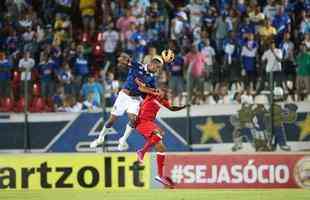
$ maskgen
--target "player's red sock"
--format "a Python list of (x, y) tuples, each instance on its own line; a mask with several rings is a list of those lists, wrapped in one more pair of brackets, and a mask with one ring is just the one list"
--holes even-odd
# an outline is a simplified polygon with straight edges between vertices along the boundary
[(153, 135), (150, 139), (147, 140), (144, 146), (140, 151), (141, 152), (144, 154), (147, 152), (148, 152), (148, 151), (154, 144), (158, 143), (161, 139), (162, 138), (157, 135)]
[(158, 176), (161, 177), (163, 176), (163, 170), (165, 158), (165, 153), (163, 152), (157, 152), (156, 158), (157, 160), (157, 166)]

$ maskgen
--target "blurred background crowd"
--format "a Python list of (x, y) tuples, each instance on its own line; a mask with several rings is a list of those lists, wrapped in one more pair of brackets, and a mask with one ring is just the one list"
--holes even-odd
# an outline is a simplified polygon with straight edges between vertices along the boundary
[[(122, 52), (128, 53), (137, 61), (147, 63), (164, 49), (169, 48), (175, 52), (176, 57), (173, 63), (165, 65), (158, 74), (158, 82), (166, 84), (170, 91), (170, 98), (173, 104), (182, 104), (185, 100), (187, 84), (190, 84), (194, 104), (230, 104), (253, 103), (254, 97), (268, 89), (268, 82), (270, 71), (274, 75), (275, 85), (283, 89), (286, 101), (310, 101), (310, 0), (304, 0), (157, 0), (28, 0), (6, 0), (0, 6), (0, 108), (2, 112), (22, 112), (25, 102), (24, 94), (28, 92), (30, 99), (29, 105), (32, 112), (55, 111), (77, 112), (83, 110), (95, 110), (101, 107), (104, 98), (108, 106), (112, 105), (127, 74), (127, 69), (117, 66), (117, 56)], [(187, 69), (190, 69), (190, 81), (186, 80)]]

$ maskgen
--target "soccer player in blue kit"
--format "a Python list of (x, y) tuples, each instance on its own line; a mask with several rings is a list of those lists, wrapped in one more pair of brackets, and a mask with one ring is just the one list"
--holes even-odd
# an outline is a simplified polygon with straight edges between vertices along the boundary
[[(104, 142), (105, 136), (108, 132), (107, 130), (112, 127), (115, 122), (119, 116), (122, 116), (126, 111), (128, 116), (129, 121), (127, 125), (123, 136), (119, 139), (119, 143), (118, 148), (120, 151), (125, 150), (128, 146), (126, 141), (135, 125), (137, 115), (138, 115), (140, 104), (142, 100), (144, 93), (153, 94), (155, 95), (159, 92), (155, 89), (156, 83), (155, 74), (160, 68), (164, 64), (163, 59), (159, 56), (154, 56), (149, 64), (144, 65), (133, 60), (126, 54), (121, 54), (118, 59), (118, 63), (125, 66), (129, 67), (127, 78), (123, 85), (123, 86), (112, 108), (111, 113), (109, 118), (102, 129), (97, 139), (90, 143), (90, 147), (94, 148), (100, 145)], [(137, 79), (145, 83), (146, 87), (142, 93), (139, 88), (135, 81)]]

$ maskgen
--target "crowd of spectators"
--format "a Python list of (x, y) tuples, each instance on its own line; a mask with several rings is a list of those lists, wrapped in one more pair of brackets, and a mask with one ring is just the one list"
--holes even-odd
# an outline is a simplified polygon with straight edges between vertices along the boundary
[[(268, 89), (270, 74), (272, 74), (276, 85), (282, 87), (287, 101), (309, 101), (310, 87), (310, 0), (195, 0), (114, 0), (7, 0), (0, 5), (0, 106), (3, 111), (22, 111), (25, 103), (24, 94), (28, 92), (30, 110), (37, 111), (66, 111), (95, 110), (101, 107), (104, 99), (107, 106), (112, 104), (127, 74), (127, 69), (117, 66), (117, 56), (122, 52), (128, 53), (136, 60), (146, 64), (164, 49), (171, 48), (175, 53), (175, 60), (170, 64), (166, 64), (158, 74), (158, 82), (169, 86), (171, 102), (181, 105), (184, 100), (186, 85), (190, 84), (194, 104), (212, 104), (253, 103), (254, 96)], [(190, 69), (190, 81), (186, 81), (187, 69)]]

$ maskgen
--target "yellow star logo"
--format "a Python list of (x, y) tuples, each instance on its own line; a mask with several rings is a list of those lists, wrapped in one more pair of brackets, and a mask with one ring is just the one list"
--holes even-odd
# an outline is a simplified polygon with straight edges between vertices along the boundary
[(299, 122), (300, 133), (299, 140), (301, 141), (307, 137), (309, 134), (310, 136), (310, 114), (308, 114), (306, 118), (303, 122)]
[(197, 125), (197, 127), (202, 133), (201, 138), (201, 142), (202, 144), (206, 142), (211, 139), (213, 139), (218, 142), (222, 142), (222, 137), (221, 139), (220, 130), (226, 125), (223, 123), (214, 123), (211, 117), (209, 119), (208, 117), (205, 124)]

